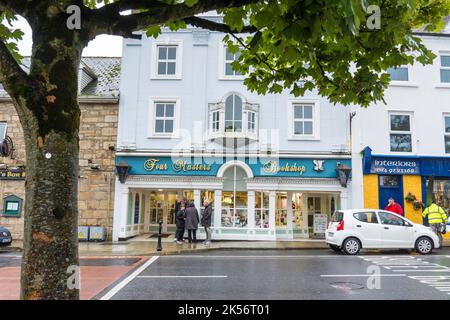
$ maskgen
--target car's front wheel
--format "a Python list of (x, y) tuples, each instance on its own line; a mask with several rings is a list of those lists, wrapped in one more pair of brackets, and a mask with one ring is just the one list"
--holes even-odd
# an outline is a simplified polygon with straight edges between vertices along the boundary
[(342, 249), (347, 255), (357, 255), (359, 252), (361, 248), (361, 244), (359, 240), (355, 238), (348, 238), (343, 242)]
[(417, 252), (423, 255), (431, 253), (433, 248), (433, 244), (431, 239), (427, 237), (420, 237), (416, 242), (415, 248)]
[(341, 252), (341, 248), (339, 246), (331, 244), (329, 244), (329, 246), (333, 251), (337, 252)]

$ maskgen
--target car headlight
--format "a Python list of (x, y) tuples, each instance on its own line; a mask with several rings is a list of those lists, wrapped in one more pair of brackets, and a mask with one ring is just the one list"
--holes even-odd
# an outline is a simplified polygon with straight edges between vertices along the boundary
[(8, 233), (6, 232), (2, 232), (2, 234), (4, 237), (8, 237)]

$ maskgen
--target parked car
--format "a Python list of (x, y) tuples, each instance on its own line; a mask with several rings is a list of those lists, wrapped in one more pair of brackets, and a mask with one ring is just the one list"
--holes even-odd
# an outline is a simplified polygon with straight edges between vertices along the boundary
[(0, 245), (5, 246), (11, 245), (12, 241), (12, 237), (11, 234), (9, 230), (3, 227), (0, 227)]
[(414, 249), (421, 254), (430, 254), (434, 248), (439, 248), (439, 237), (428, 227), (414, 223), (407, 219), (394, 213), (382, 210), (374, 209), (355, 209), (353, 210), (346, 210), (336, 211), (333, 215), (326, 231), (326, 241), (334, 251), (342, 251), (349, 255), (357, 255), (362, 248), (367, 249)]

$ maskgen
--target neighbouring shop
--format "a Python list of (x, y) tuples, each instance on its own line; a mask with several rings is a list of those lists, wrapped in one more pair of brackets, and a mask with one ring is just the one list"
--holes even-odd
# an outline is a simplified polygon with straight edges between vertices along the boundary
[[(344, 181), (339, 180), (341, 167), (346, 168), (345, 175), (349, 175), (351, 163), (350, 158), (274, 158), (258, 158), (228, 159), (220, 157), (178, 158), (124, 154), (116, 157), (116, 162), (118, 177), (123, 183), (116, 183), (113, 240), (125, 239), (142, 234), (157, 232), (159, 220), (163, 225), (163, 232), (175, 232), (175, 203), (184, 197), (194, 202), (203, 214), (203, 201), (208, 198), (213, 210), (213, 239), (268, 240), (302, 238), (323, 238), (329, 217), (334, 210), (347, 207), (348, 199), (348, 191)], [(198, 238), (204, 237), (202, 227)]]
[(404, 209), (404, 213), (405, 217), (417, 223), (423, 223), (422, 214), (423, 209), (433, 196), (441, 203), (446, 212), (450, 214), (450, 157), (426, 156), (403, 156), (372, 154), (372, 150), (368, 147), (364, 149), (363, 160), (364, 188), (364, 203), (366, 208), (377, 208), (384, 209), (390, 196), (393, 197)]

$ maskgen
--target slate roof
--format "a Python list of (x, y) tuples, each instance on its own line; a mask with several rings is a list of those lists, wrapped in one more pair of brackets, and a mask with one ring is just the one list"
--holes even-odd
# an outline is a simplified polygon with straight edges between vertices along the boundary
[[(96, 78), (85, 87), (80, 94), (80, 96), (89, 96), (108, 97), (112, 96), (117, 97), (119, 96), (120, 83), (121, 57), (82, 57), (82, 64), (95, 74)], [(30, 57), (25, 57), (22, 62), (22, 68), (27, 71), (29, 70), (30, 62)], [(0, 98), (8, 97), (8, 95), (0, 83)]]

